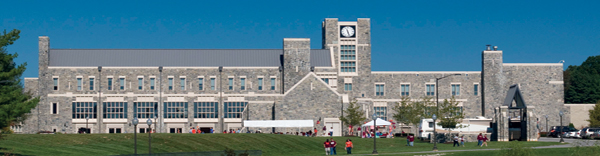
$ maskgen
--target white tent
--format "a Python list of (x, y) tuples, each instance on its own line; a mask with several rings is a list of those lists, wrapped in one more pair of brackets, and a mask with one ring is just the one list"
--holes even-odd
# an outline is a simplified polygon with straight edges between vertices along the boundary
[[(390, 122), (383, 120), (379, 118), (377, 118), (376, 121), (376, 126), (390, 126), (391, 124)], [(373, 121), (371, 121), (367, 123), (361, 126), (364, 126), (362, 127), (367, 126), (372, 126), (374, 124)]]
[(313, 120), (245, 120), (244, 123), (244, 127), (313, 127), (314, 125)]

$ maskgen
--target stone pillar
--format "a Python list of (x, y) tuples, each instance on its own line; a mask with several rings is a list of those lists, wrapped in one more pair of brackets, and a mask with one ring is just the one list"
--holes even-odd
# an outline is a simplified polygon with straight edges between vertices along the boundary
[(533, 106), (527, 106), (527, 110), (526, 108), (527, 114), (527, 141), (538, 141), (538, 134), (539, 130), (537, 126), (537, 116), (538, 115), (534, 114), (535, 107)]
[(39, 67), (38, 76), (39, 74), (38, 83), (38, 91), (37, 95), (40, 96), (40, 102), (32, 112), (31, 119), (30, 126), (26, 127), (31, 127), (29, 133), (34, 133), (38, 131), (45, 130), (49, 130), (44, 128), (41, 123), (46, 123), (46, 121), (39, 121), (45, 119), (43, 111), (49, 109), (49, 105), (43, 105), (47, 103), (48, 94), (52, 88), (48, 87), (48, 86), (53, 84), (52, 80), (51, 75), (47, 73), (48, 68), (49, 64), (49, 47), (50, 45), (48, 36), (39, 36), (38, 41), (39, 49), (38, 53), (39, 57), (39, 62), (38, 69)]
[(492, 117), (493, 109), (497, 107), (501, 106), (502, 103), (506, 94), (507, 88), (505, 84), (506, 83), (506, 79), (503, 74), (503, 64), (502, 51), (496, 50), (487, 50), (482, 52), (482, 70), (481, 83), (482, 87), (481, 92), (482, 96), (481, 105), (481, 112), (482, 116), (488, 117)]
[(283, 69), (284, 74), (282, 80), (284, 81), (284, 85), (282, 86), (284, 93), (297, 83), (309, 73), (310, 73), (310, 38), (284, 38), (283, 44), (284, 56)]
[(508, 106), (500, 106), (498, 109), (498, 114), (497, 112), (498, 120), (498, 131), (498, 140), (496, 141), (509, 141), (509, 118)]
[(371, 39), (370, 22), (370, 18), (361, 18), (357, 19), (356, 33), (357, 41), (356, 49), (357, 61), (357, 66), (356, 66), (358, 74), (361, 76), (366, 75), (370, 75), (371, 73)]

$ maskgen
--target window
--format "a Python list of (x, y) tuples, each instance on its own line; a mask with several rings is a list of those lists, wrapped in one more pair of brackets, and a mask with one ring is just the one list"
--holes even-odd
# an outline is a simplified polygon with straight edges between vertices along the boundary
[(478, 87), (479, 85), (478, 84), (474, 84), (474, 95), (478, 95)]
[(258, 78), (258, 90), (263, 90), (263, 78)]
[(428, 122), (428, 126), (431, 128), (433, 128), (434, 124), (433, 122)]
[(329, 84), (329, 79), (327, 78), (322, 78), (323, 81), (327, 84)]
[(108, 90), (112, 90), (112, 86), (113, 78), (108, 78), (108, 82), (107, 87)]
[(275, 90), (276, 84), (276, 80), (275, 82), (276, 78), (271, 78), (271, 90)]
[(77, 90), (82, 90), (82, 78), (77, 78)]
[(199, 90), (203, 90), (203, 78), (198, 78), (198, 86)]
[(127, 118), (127, 102), (103, 102), (103, 118), (114, 119), (120, 119)]
[(155, 78), (150, 78), (150, 89), (153, 90), (155, 89)]
[(352, 83), (345, 83), (344, 86), (344, 90), (347, 91), (352, 91)]
[(143, 88), (143, 78), (138, 78), (138, 90), (142, 90)]
[(374, 107), (374, 110), (377, 118), (380, 118), (387, 121), (387, 107)]
[(457, 96), (460, 95), (460, 84), (453, 84), (451, 85), (452, 89), (452, 94), (453, 96)]
[(434, 96), (435, 94), (435, 85), (433, 84), (426, 84), (426, 92), (428, 96)]
[(242, 112), (243, 112), (245, 107), (247, 104), (247, 102), (227, 102), (223, 103), (225, 104), (224, 110), (227, 112), (225, 118), (241, 118), (242, 116)]
[(125, 78), (119, 78), (120, 88), (120, 90), (125, 90)]
[(89, 78), (90, 90), (94, 90), (94, 78)]
[(408, 84), (401, 84), (401, 95), (404, 96), (409, 96), (410, 92), (410, 85)]
[(173, 78), (168, 78), (168, 90), (173, 90)]
[(341, 62), (341, 72), (356, 72), (356, 62)]
[(354, 45), (341, 45), (340, 48), (340, 54), (341, 66), (340, 68), (341, 72), (356, 72), (356, 46)]
[(73, 102), (72, 105), (72, 118), (75, 119), (86, 119), (86, 117), (89, 117), (91, 119), (96, 119), (97, 117), (97, 103), (95, 102)]
[(58, 90), (58, 78), (53, 78), (53, 90)]
[(186, 78), (180, 78), (180, 84), (181, 90), (185, 90), (185, 84), (186, 86), (185, 79)]
[(241, 90), (245, 90), (246, 85), (245, 82), (246, 79), (244, 78), (242, 78), (240, 79), (241, 83)]
[(134, 114), (137, 115), (137, 118), (155, 118), (158, 112), (157, 113), (158, 102), (134, 102)]
[(167, 118), (188, 118), (187, 108), (188, 110), (187, 102), (165, 102), (164, 105), (164, 117)]
[(211, 88), (211, 90), (215, 90), (215, 78), (210, 78)]
[(229, 85), (228, 89), (230, 90), (233, 90), (233, 78), (228, 78), (228, 87)]
[(218, 102), (194, 102), (194, 118), (218, 118)]
[(52, 103), (52, 114), (58, 114), (58, 103)]
[(122, 129), (120, 128), (109, 128), (109, 133), (122, 133)]
[(450, 114), (455, 115), (457, 115), (458, 116), (462, 114), (463, 112), (463, 108), (461, 107), (453, 107), (455, 108), (451, 111), (454, 111)]
[(384, 89), (384, 84), (376, 84), (376, 96), (384, 96), (384, 92), (385, 88)]

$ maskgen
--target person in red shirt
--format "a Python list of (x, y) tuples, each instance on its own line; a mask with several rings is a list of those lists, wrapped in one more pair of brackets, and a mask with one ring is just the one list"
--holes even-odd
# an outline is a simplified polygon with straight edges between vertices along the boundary
[(483, 141), (483, 137), (481, 132), (477, 137), (478, 142), (477, 146), (481, 146), (483, 142), (482, 139)]
[(326, 142), (324, 142), (324, 146), (326, 154), (327, 155), (331, 154), (330, 153), (330, 143), (329, 139), (326, 139)]
[(410, 142), (409, 145), (410, 146), (414, 146), (414, 135), (410, 134), (408, 136), (408, 141)]
[(481, 148), (485, 143), (486, 148), (487, 147), (487, 143), (488, 137), (487, 139), (487, 134), (486, 134), (482, 137), (482, 141)]
[(196, 133), (196, 129), (194, 128), (192, 128), (191, 133), (194, 134)]
[(330, 155), (337, 155), (336, 149), (337, 143), (332, 137), (330, 140), (330, 151), (331, 149)]
[(316, 136), (318, 133), (316, 132), (318, 132), (316, 127), (315, 129), (314, 127), (314, 135), (312, 136)]
[[(361, 132), (361, 128), (360, 125), (357, 129), (358, 131), (358, 135), (360, 135), (362, 134), (360, 133), (365, 134)], [(364, 136), (363, 137), (364, 139)]]

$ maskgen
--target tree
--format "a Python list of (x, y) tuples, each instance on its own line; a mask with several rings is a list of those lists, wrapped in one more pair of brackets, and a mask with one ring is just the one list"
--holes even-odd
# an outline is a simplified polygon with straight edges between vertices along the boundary
[(354, 100), (350, 102), (349, 105), (345, 111), (344, 109), (344, 114), (347, 116), (341, 116), (340, 119), (344, 124), (353, 126), (361, 124), (361, 122), (365, 121), (367, 119), (365, 116), (363, 111), (361, 111), (360, 106), (355, 103), (357, 103), (356, 100)]
[(26, 114), (30, 112), (33, 108), (35, 108), (39, 101), (39, 97), (33, 98), (30, 93), (24, 93), (20, 77), (26, 69), (27, 62), (17, 66), (14, 60), (18, 55), (17, 53), (13, 54), (9, 54), (6, 49), (7, 45), (12, 45), (19, 37), (20, 31), (15, 29), (8, 33), (6, 33), (6, 29), (0, 36), (0, 128), (5, 128), (15, 123), (22, 121), (26, 119)]
[(452, 129), (465, 127), (462, 125), (457, 125), (461, 123), (462, 123), (462, 118), (463, 120), (464, 116), (462, 112), (461, 107), (458, 107), (458, 103), (453, 96), (450, 100), (446, 99), (441, 103), (440, 104), (438, 108), (439, 120), (438, 125), (442, 126), (442, 127), (447, 129), (450, 132)]
[(589, 119), (586, 121), (589, 121), (589, 127), (600, 127), (600, 108), (599, 106), (600, 102), (599, 100), (593, 108), (594, 109), (589, 110)]
[(572, 65), (568, 67), (563, 76), (564, 85), (565, 103), (596, 103), (600, 98), (600, 55), (596, 56), (591, 56), (579, 66)]
[(400, 123), (404, 123), (406, 125), (412, 124), (413, 126), (419, 124), (422, 117), (423, 117), (425, 110), (425, 106), (424, 104), (426, 100), (425, 99), (413, 102), (410, 97), (405, 96), (403, 96), (398, 104), (392, 108), (392, 109), (397, 113), (393, 115), (393, 118)]

